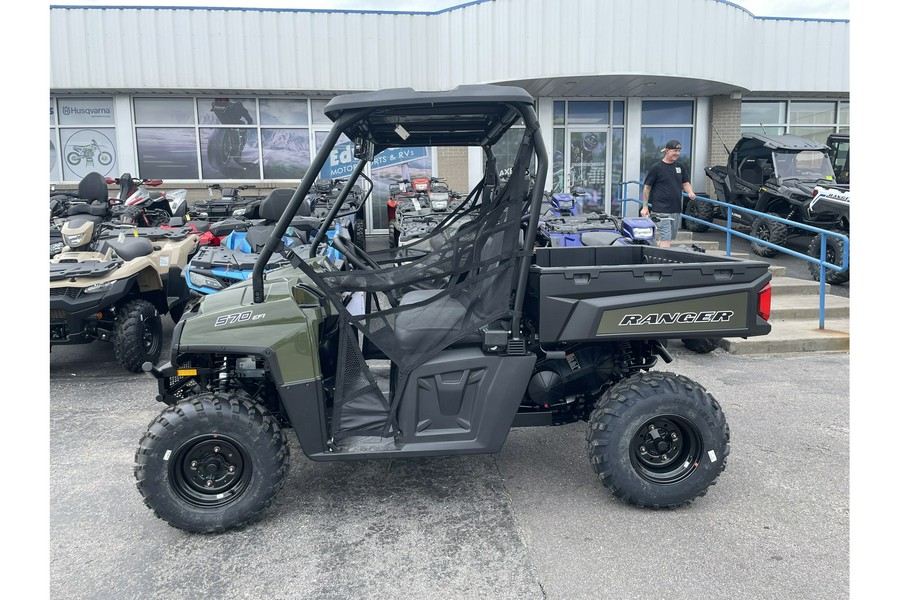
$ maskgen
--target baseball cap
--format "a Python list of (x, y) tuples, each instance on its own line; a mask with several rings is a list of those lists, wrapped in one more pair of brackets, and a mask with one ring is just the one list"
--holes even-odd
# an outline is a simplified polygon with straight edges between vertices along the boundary
[(665, 146), (666, 149), (678, 149), (682, 147), (682, 144), (677, 140), (673, 139), (669, 141), (668, 141)]

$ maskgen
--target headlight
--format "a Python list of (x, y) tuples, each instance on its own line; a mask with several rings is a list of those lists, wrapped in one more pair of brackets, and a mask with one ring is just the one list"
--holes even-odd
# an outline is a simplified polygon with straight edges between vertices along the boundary
[(634, 239), (650, 239), (654, 237), (654, 230), (651, 228), (635, 228), (633, 231), (633, 235)]
[(216, 279), (190, 271), (190, 282), (197, 287), (205, 287), (215, 289), (223, 289), (222, 284)]
[(242, 216), (246, 214), (246, 208), (237, 208), (239, 209), (235, 209), (232, 213), (232, 216)]
[(448, 206), (448, 201), (444, 200), (439, 201), (431, 201), (431, 207), (433, 210), (440, 211), (446, 210)]
[(73, 235), (67, 235), (63, 236), (65, 241), (66, 245), (70, 247), (76, 247), (81, 245), (85, 237), (85, 233), (81, 233)]
[(84, 293), (87, 294), (97, 293), (104, 292), (111, 288), (115, 282), (109, 281), (91, 285), (84, 289)]
[(58, 242), (50, 244), (50, 257), (61, 252), (64, 246), (63, 242)]

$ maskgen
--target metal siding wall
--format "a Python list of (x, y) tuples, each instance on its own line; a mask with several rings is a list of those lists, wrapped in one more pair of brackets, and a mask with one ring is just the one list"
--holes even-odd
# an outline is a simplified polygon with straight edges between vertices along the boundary
[(849, 90), (849, 24), (845, 22), (755, 19), (741, 9), (713, 0), (493, 0), (434, 15), (413, 14), (143, 9), (52, 9), (50, 16), (50, 84), (52, 89), (178, 89), (346, 91), (408, 86), (418, 89), (446, 89), (460, 84), (604, 74), (648, 74), (724, 81), (753, 90), (795, 92), (840, 92)]

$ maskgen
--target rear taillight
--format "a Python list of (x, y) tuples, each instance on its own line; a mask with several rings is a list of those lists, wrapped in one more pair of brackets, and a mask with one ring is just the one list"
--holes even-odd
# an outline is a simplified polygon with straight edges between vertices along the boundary
[(769, 320), (771, 312), (771, 295), (772, 291), (770, 282), (768, 283), (758, 292), (758, 305), (757, 314), (766, 321)]

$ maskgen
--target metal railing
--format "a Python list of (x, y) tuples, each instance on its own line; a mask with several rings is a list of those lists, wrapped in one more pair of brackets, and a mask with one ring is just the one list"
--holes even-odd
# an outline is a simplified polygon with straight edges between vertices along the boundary
[[(763, 213), (751, 209), (737, 208), (742, 215), (747, 214), (782, 223), (794, 228), (801, 229), (820, 235), (820, 249), (818, 258), (801, 253), (732, 229), (732, 212), (736, 207), (726, 203), (703, 196), (696, 195), (696, 199), (713, 204), (721, 208), (725, 214), (725, 226), (693, 217), (683, 213), (681, 218), (702, 224), (726, 233), (726, 255), (730, 256), (732, 235), (757, 243), (819, 266), (819, 329), (824, 329), (825, 302), (826, 270), (832, 270), (836, 272), (846, 272), (849, 267), (849, 239), (846, 235), (789, 220), (769, 214)], [(843, 242), (843, 249), (840, 266), (826, 261), (828, 237), (832, 237)]]
[[(618, 184), (618, 188), (619, 192), (618, 197), (620, 198), (621, 206), (621, 215), (623, 218), (627, 216), (627, 206), (629, 202), (633, 202), (637, 204), (637, 213), (635, 216), (639, 215), (642, 204), (641, 194), (642, 182), (634, 180), (629, 180)], [(627, 197), (627, 187), (631, 184), (636, 184), (638, 187), (638, 191), (637, 198), (631, 198)]]

